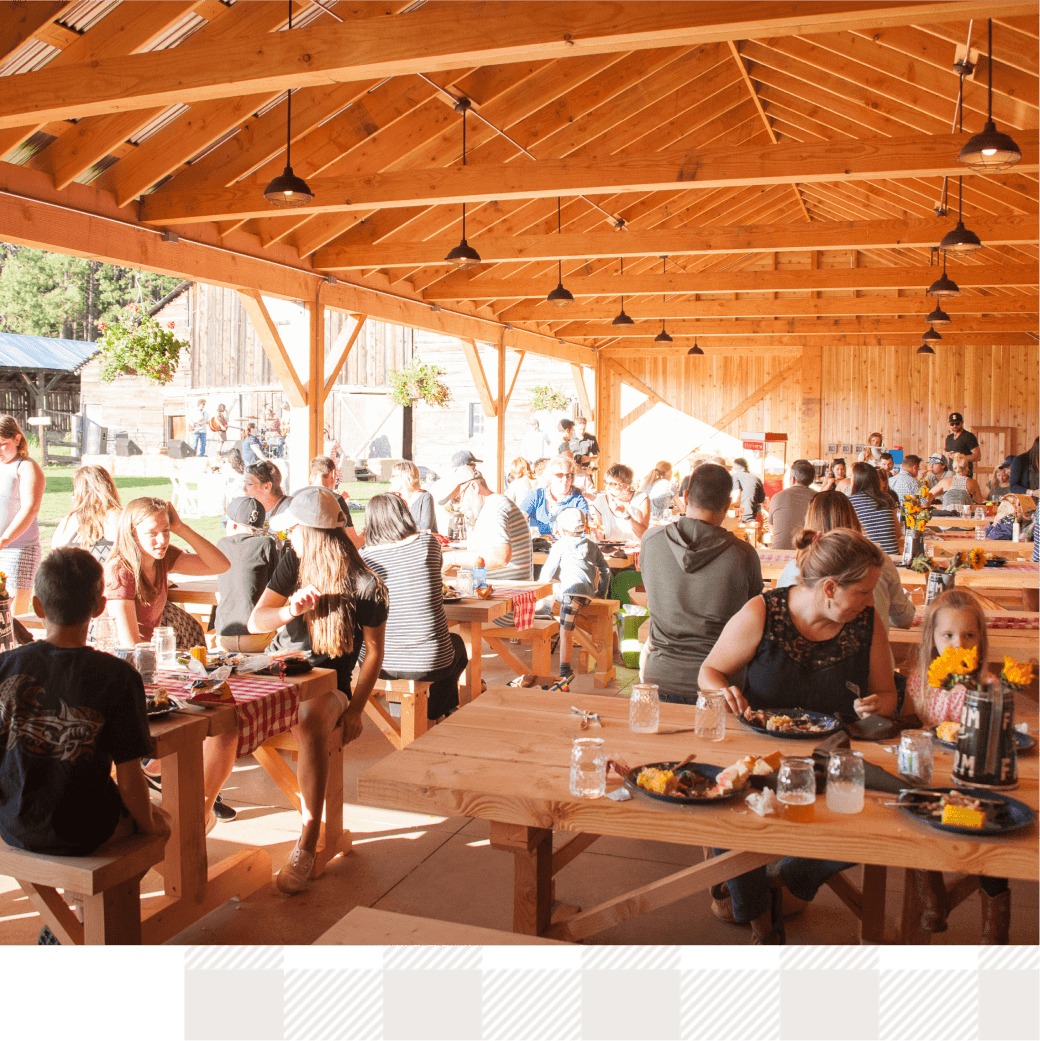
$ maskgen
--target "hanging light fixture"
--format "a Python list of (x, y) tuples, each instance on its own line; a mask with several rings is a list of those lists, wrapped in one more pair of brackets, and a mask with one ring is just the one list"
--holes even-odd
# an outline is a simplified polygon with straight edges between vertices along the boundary
[(988, 93), (987, 120), (982, 131), (971, 138), (961, 151), (958, 158), (961, 163), (980, 173), (992, 173), (1004, 171), (1017, 163), (1021, 160), (1021, 150), (1011, 137), (997, 130), (993, 121), (992, 112), (993, 49), (992, 40), (992, 19), (988, 19), (988, 46), (989, 50), (988, 73)]
[[(963, 177), (959, 177), (959, 197), (958, 220), (956, 227), (945, 235), (940, 242), (940, 249), (946, 252), (951, 252), (958, 255), (968, 255), (974, 253), (982, 247), (981, 241), (976, 234), (965, 227), (963, 220)], [(960, 93), (958, 104), (959, 129), (963, 129), (963, 76), (962, 74)]]
[(934, 328), (930, 327), (929, 330), (924, 333), (922, 337), (922, 341), (930, 344), (934, 344), (942, 341), (942, 337)]
[[(635, 324), (633, 319), (624, 312), (624, 296), (622, 292), (621, 299), (621, 308), (619, 313), (612, 321), (612, 326), (627, 326)], [(621, 259), (621, 276), (623, 281), (624, 261), (623, 256)]]
[[(294, 174), (291, 165), (291, 88), (287, 92), (287, 128), (286, 163), (283, 173), (272, 180), (264, 190), (264, 198), (273, 205), (283, 208), (289, 208), (302, 205), (314, 199), (314, 194), (304, 180)], [(292, 0), (289, 0), (289, 13), (288, 30), (292, 29)]]
[(695, 338), (695, 344), (687, 352), (688, 356), (703, 356), (704, 352), (700, 349)]
[(931, 326), (946, 327), (950, 325), (952, 320), (948, 314), (942, 310), (940, 305), (937, 304), (934, 310), (926, 316), (926, 320)]
[[(462, 237), (460, 243), (449, 252), (445, 258), (446, 262), (459, 269), (467, 269), (482, 262), (479, 253), (466, 242), (466, 202), (462, 206)], [(466, 115), (471, 105), (470, 99), (462, 96), (454, 106), (456, 112), (462, 112), (463, 142), (462, 165), (466, 167)]]
[(919, 355), (933, 355), (936, 353), (928, 343), (923, 342), (916, 352)]
[(944, 251), (943, 258), (943, 273), (941, 277), (931, 284), (927, 291), (927, 295), (935, 297), (940, 299), (944, 297), (960, 296), (960, 291), (959, 286), (951, 279), (946, 275), (946, 254)]
[[(559, 308), (563, 308), (568, 306), (575, 301), (573, 295), (562, 284), (562, 258), (558, 262), (558, 286), (547, 295), (547, 302)], [(558, 196), (558, 235), (562, 233), (561, 208), (561, 200)]]
[[(659, 344), (673, 343), (673, 338), (667, 332), (665, 326), (665, 319), (662, 317), (662, 330), (654, 339), (654, 343)], [(663, 274), (666, 274), (667, 256), (661, 256)], [(662, 297), (662, 302), (665, 303), (665, 295), (663, 292)]]

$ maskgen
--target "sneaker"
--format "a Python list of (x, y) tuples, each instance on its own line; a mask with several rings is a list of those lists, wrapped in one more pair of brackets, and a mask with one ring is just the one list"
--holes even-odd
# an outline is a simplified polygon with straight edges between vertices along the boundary
[(225, 822), (233, 820), (237, 817), (237, 811), (223, 802), (222, 798), (218, 793), (213, 806), (213, 812), (219, 820)]
[(276, 883), (279, 890), (288, 895), (293, 895), (297, 893), (307, 885), (315, 860), (315, 854), (302, 849), (297, 844), (292, 851), (288, 860), (278, 873)]

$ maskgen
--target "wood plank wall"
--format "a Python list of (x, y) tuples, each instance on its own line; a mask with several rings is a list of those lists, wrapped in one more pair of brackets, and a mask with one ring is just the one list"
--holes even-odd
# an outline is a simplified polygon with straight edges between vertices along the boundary
[[(966, 427), (1005, 426), (1015, 428), (1013, 452), (1025, 452), (1037, 435), (1040, 410), (1040, 355), (1037, 347), (940, 347), (935, 357), (918, 356), (912, 347), (824, 347), (822, 353), (821, 443), (825, 452), (827, 443), (865, 443), (871, 431), (882, 431), (886, 444), (924, 455), (944, 445), (951, 410), (964, 413)], [(740, 403), (798, 356), (711, 356), (700, 358), (678, 357), (625, 358), (621, 364), (658, 392), (671, 406), (709, 424)], [(788, 461), (801, 456), (803, 449), (798, 443), (798, 412), (802, 394), (798, 380), (792, 376), (722, 431), (735, 437), (747, 429), (789, 432)], [(989, 463), (986, 441), (983, 436), (983, 461)]]

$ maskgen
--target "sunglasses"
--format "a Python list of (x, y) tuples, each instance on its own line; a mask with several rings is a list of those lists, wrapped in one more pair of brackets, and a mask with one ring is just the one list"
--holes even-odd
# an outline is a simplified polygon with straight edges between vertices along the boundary
[(561, 473), (557, 472), (552, 474), (553, 477), (558, 478), (573, 478), (573, 473), (569, 472)]

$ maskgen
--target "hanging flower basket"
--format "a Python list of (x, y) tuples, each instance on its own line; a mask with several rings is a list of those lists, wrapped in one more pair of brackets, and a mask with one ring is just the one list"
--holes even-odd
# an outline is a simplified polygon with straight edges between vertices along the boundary
[(141, 376), (158, 385), (167, 384), (174, 377), (181, 351), (188, 346), (188, 342), (173, 335), (174, 322), (170, 321), (165, 327), (153, 316), (148, 315), (138, 304), (131, 304), (124, 310), (115, 324), (98, 323), (103, 335), (97, 342), (101, 352), (100, 378), (106, 382), (111, 382), (121, 375)]
[(530, 412), (547, 412), (552, 413), (566, 411), (569, 405), (569, 401), (567, 397), (552, 385), (545, 385), (532, 388), (529, 406)]
[(441, 379), (446, 371), (438, 366), (424, 363), (417, 355), (402, 369), (388, 373), (387, 379), (391, 389), (391, 398), (395, 403), (404, 407), (408, 407), (421, 400), (432, 407), (448, 408), (452, 400), (451, 390)]

